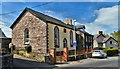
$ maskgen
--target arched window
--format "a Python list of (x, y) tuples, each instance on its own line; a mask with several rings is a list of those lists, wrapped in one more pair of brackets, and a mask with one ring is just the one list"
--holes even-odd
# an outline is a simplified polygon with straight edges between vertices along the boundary
[(24, 31), (24, 42), (25, 44), (29, 44), (29, 31), (27, 27)]
[(59, 28), (56, 26), (54, 29), (54, 46), (58, 48), (59, 48)]
[(72, 42), (73, 44), (73, 33), (71, 29), (70, 34), (70, 46), (73, 47)]
[(67, 39), (65, 37), (63, 40), (63, 47), (66, 48), (67, 48)]

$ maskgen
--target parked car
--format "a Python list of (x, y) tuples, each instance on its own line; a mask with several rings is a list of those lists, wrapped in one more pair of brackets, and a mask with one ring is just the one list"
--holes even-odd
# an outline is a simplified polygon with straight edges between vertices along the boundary
[(94, 50), (92, 53), (92, 57), (96, 57), (103, 58), (107, 58), (107, 54), (102, 50)]

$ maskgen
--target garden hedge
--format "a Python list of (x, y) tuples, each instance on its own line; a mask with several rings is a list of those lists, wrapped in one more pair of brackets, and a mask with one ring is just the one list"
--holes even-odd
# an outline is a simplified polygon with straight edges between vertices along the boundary
[(119, 51), (117, 48), (105, 48), (103, 49), (107, 54), (109, 56), (114, 56), (118, 55)]

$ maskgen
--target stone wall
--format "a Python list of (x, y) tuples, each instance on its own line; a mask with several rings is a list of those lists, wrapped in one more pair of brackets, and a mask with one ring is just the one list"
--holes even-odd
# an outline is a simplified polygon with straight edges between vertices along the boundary
[(29, 12), (26, 12), (14, 27), (12, 31), (12, 42), (16, 47), (18, 49), (24, 49), (25, 48), (24, 41), (24, 31), (27, 27), (29, 30), (29, 35), (30, 45), (32, 46), (32, 50), (33, 52), (42, 53), (46, 53), (46, 46), (47, 48), (46, 43), (46, 23), (33, 15)]
[(13, 65), (13, 54), (8, 54), (0, 56), (1, 59), (0, 60), (1, 64), (2, 63), (0, 67), (3, 67), (0, 69), (12, 69)]
[(9, 43), (11, 42), (11, 38), (0, 38), (1, 48), (5, 48), (8, 49), (9, 47)]

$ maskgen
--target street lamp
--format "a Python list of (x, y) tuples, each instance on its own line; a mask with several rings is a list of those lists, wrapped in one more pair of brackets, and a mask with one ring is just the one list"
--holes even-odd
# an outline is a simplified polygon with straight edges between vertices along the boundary
[(76, 37), (75, 26), (75, 24), (76, 20), (73, 20), (74, 26), (74, 42), (73, 42), (75, 49), (75, 61), (76, 59), (76, 45), (77, 47)]

